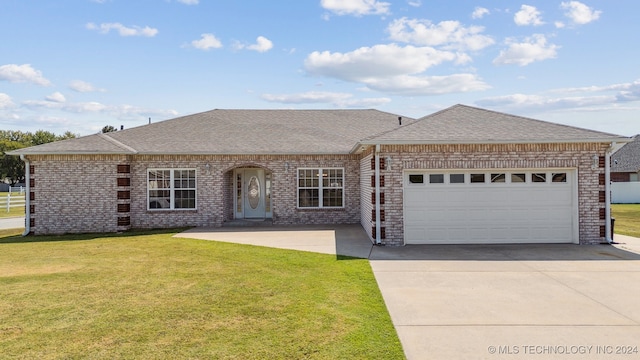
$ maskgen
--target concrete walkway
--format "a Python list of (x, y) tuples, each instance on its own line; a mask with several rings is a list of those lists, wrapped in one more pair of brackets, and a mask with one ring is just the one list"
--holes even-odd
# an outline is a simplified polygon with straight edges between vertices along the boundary
[(615, 235), (616, 245), (427, 245), (396, 247), (373, 247), (359, 224), (335, 227), (306, 227), (246, 229), (193, 229), (175, 236), (224, 241), (369, 258), (384, 300), (408, 359), (591, 359), (640, 358), (640, 239)]
[(11, 217), (7, 218), (0, 218), (0, 229), (16, 229), (20, 228), (24, 229), (25, 225), (25, 217)]

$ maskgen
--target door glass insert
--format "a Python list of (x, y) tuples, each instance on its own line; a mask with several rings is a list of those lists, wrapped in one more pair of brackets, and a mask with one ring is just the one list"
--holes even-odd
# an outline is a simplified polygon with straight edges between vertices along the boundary
[(249, 181), (247, 187), (247, 197), (249, 205), (252, 209), (256, 209), (258, 207), (260, 199), (260, 184), (256, 176), (252, 176)]

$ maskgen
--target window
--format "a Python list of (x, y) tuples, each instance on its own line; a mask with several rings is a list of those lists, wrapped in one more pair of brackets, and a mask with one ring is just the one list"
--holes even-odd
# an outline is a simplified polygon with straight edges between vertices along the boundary
[(525, 183), (526, 181), (526, 174), (524, 173), (512, 173), (511, 176), (511, 183)]
[(176, 209), (196, 209), (196, 173), (195, 169), (150, 169), (148, 172), (148, 209), (161, 209), (165, 210)]
[(463, 174), (450, 174), (450, 183), (453, 184), (464, 184), (465, 182), (465, 175)]
[(537, 183), (542, 183), (546, 182), (546, 173), (533, 173), (532, 176), (532, 182)]
[(424, 182), (424, 176), (421, 174), (410, 174), (409, 177), (409, 182), (412, 184), (423, 184)]
[(344, 201), (344, 169), (329, 168), (325, 169), (319, 169), (298, 169), (298, 207), (303, 208), (316, 208), (343, 207)]
[(491, 182), (494, 183), (505, 183), (506, 181), (506, 175), (503, 173), (492, 173), (491, 176)]
[(444, 175), (442, 174), (430, 174), (429, 177), (429, 183), (434, 184), (440, 184), (444, 183)]
[(555, 183), (566, 183), (567, 181), (567, 174), (565, 173), (553, 173), (552, 176), (552, 182)]
[(485, 181), (485, 174), (472, 174), (470, 175), (471, 183), (484, 183)]

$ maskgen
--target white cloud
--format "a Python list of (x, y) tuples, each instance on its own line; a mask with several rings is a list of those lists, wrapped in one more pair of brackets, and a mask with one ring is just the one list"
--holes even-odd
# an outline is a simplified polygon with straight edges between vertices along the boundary
[(178, 2), (188, 5), (195, 5), (199, 4), (199, 0), (178, 0)]
[(419, 0), (413, 0), (415, 1), (410, 1), (406, 2), (409, 3), (407, 4), (413, 7), (420, 7), (422, 4), (423, 3)]
[(65, 97), (62, 93), (58, 92), (55, 92), (50, 95), (46, 96), (45, 100), (53, 102), (62, 103), (66, 102), (66, 98)]
[(273, 48), (273, 43), (267, 38), (262, 36), (258, 36), (255, 44), (247, 45), (238, 42), (234, 46), (237, 50), (244, 49), (251, 50), (259, 52), (266, 52)]
[(15, 106), (15, 104), (12, 100), (10, 96), (4, 93), (0, 93), (0, 109), (5, 109), (10, 108)]
[(321, 0), (321, 6), (327, 10), (338, 15), (352, 15), (356, 16), (369, 15), (380, 15), (389, 14), (389, 9), (390, 3), (373, 0)]
[(442, 51), (429, 47), (399, 46), (395, 44), (388, 45), (378, 45), (371, 47), (364, 47), (348, 53), (314, 52), (309, 55), (305, 61), (305, 68), (310, 74), (331, 77), (346, 81), (360, 83), (366, 85), (369, 89), (406, 95), (426, 95), (483, 90), (489, 86), (471, 74), (457, 74), (446, 76), (431, 76), (419, 75), (429, 68), (446, 61), (463, 62), (467, 60), (464, 54)]
[(553, 89), (546, 92), (559, 95), (550, 96), (531, 94), (514, 94), (487, 98), (476, 102), (476, 105), (490, 107), (500, 107), (506, 109), (516, 109), (528, 111), (563, 110), (610, 110), (619, 108), (621, 104), (625, 104), (631, 102), (640, 102), (640, 79), (628, 83), (614, 84), (602, 86), (593, 86), (569, 88)]
[(561, 8), (567, 10), (564, 15), (571, 20), (573, 24), (583, 25), (589, 23), (598, 19), (602, 11), (598, 11), (594, 10), (588, 6), (578, 1), (571, 1), (567, 2), (561, 2)]
[(69, 83), (68, 87), (73, 90), (77, 92), (85, 93), (90, 92), (103, 92), (106, 90), (97, 88), (91, 84), (90, 83), (79, 80), (74, 80)]
[(543, 25), (544, 23), (541, 18), (541, 14), (536, 7), (528, 5), (522, 5), (521, 10), (517, 12), (514, 16), (514, 21), (517, 25), (522, 26), (530, 25), (537, 26)]
[(52, 85), (50, 81), (43, 77), (41, 72), (35, 69), (29, 64), (18, 65), (16, 64), (8, 64), (0, 66), (0, 80), (8, 81), (14, 83), (32, 83), (37, 85), (46, 86)]
[(517, 42), (512, 38), (506, 40), (507, 45), (509, 45), (508, 49), (501, 51), (498, 57), (493, 60), (493, 63), (497, 65), (514, 64), (521, 66), (525, 66), (531, 63), (538, 61), (555, 58), (557, 55), (557, 50), (559, 46), (552, 44), (547, 44), (547, 40), (545, 36), (541, 34), (534, 34), (533, 36), (525, 38), (524, 42)]
[(123, 25), (119, 23), (103, 23), (99, 25), (92, 23), (87, 23), (86, 28), (90, 30), (95, 30), (101, 33), (106, 34), (113, 30), (117, 31), (120, 36), (134, 36), (153, 37), (159, 33), (157, 29), (146, 26), (144, 28), (137, 26), (128, 27)]
[(363, 47), (347, 53), (332, 53), (328, 51), (311, 53), (305, 60), (305, 68), (310, 74), (327, 76), (349, 81), (364, 82), (370, 79), (400, 75), (421, 73), (431, 67), (446, 61), (454, 61), (458, 58), (455, 53), (437, 50), (430, 47), (419, 47), (409, 46), (401, 47), (395, 44), (388, 45), (376, 45), (372, 47)]
[(219, 48), (223, 46), (220, 40), (217, 39), (214, 34), (207, 33), (201, 34), (201, 38), (198, 40), (193, 40), (190, 45), (198, 49), (203, 50), (207, 50)]
[(354, 99), (352, 94), (346, 93), (324, 92), (315, 92), (308, 92), (293, 94), (264, 94), (260, 97), (267, 101), (272, 102), (290, 104), (328, 103), (338, 107), (376, 107), (390, 102), (390, 98), (372, 98)]
[(473, 12), (471, 16), (474, 19), (480, 19), (484, 17), (486, 15), (490, 14), (490, 12), (488, 9), (481, 7), (476, 7)]
[(556, 28), (560, 29), (565, 27), (567, 25), (561, 21), (555, 21), (554, 24)]
[(491, 37), (481, 34), (485, 28), (481, 26), (475, 26), (465, 27), (457, 21), (443, 21), (437, 24), (433, 24), (429, 20), (425, 20), (401, 18), (393, 21), (387, 29), (392, 40), (428, 46), (440, 46), (446, 49), (472, 50), (474, 51), (482, 49), (494, 43), (494, 41)]
[(410, 96), (413, 95), (419, 96), (424, 95), (438, 95), (452, 93), (457, 93), (486, 90), (491, 87), (473, 74), (455, 74), (443, 76), (424, 76), (402, 75), (386, 78), (372, 79), (366, 83), (368, 87), (374, 90)]

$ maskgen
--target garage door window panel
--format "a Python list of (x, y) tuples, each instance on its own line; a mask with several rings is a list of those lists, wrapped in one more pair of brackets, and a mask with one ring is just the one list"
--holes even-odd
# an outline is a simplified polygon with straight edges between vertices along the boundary
[(429, 177), (429, 183), (432, 184), (444, 184), (444, 174), (430, 174)]
[(502, 173), (492, 173), (491, 176), (491, 183), (505, 183), (506, 181), (506, 174)]
[(485, 183), (485, 174), (470, 174), (470, 182), (473, 183)]
[(465, 174), (450, 174), (449, 177), (449, 183), (452, 184), (464, 184), (465, 182)]
[(409, 183), (412, 184), (423, 184), (424, 182), (424, 175), (420, 174), (410, 174), (409, 177)]
[(524, 173), (511, 173), (511, 183), (525, 183), (526, 181), (526, 174)]
[(531, 176), (533, 184), (534, 183), (546, 183), (546, 173), (534, 173)]
[(552, 182), (555, 183), (566, 183), (567, 181), (567, 174), (565, 173), (553, 173), (552, 176)]

